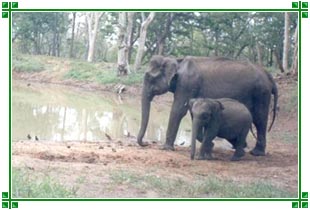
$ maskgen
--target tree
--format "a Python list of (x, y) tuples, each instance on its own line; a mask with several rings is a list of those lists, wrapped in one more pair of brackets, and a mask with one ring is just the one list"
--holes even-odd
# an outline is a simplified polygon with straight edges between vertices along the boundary
[(291, 70), (291, 71), (295, 76), (298, 72), (298, 27), (296, 26), (294, 34), (294, 47), (293, 60)]
[(88, 53), (87, 60), (88, 62), (92, 62), (94, 58), (94, 54), (96, 38), (100, 19), (104, 13), (102, 12), (91, 12), (93, 13), (88, 13), (86, 14), (86, 18), (88, 30)]
[(257, 56), (258, 64), (261, 66), (263, 66), (263, 63), (262, 50), (261, 44), (258, 42), (256, 44)]
[(76, 12), (73, 12), (72, 15), (72, 28), (71, 33), (70, 48), (69, 57), (72, 58), (74, 57), (74, 53), (73, 55), (74, 49), (74, 44), (75, 30), (76, 14)]
[(62, 43), (66, 34), (67, 24), (68, 17), (67, 17), (66, 13), (51, 13), (53, 12), (45, 13), (34, 13), (28, 12), (26, 13), (14, 13), (13, 18), (13, 38), (17, 45), (19, 49), (22, 53), (37, 54), (39, 55), (44, 54), (48, 55), (61, 56), (61, 49)]
[(52, 43), (49, 50), (49, 55), (60, 57), (62, 41), (62, 34), (63, 36), (65, 32), (67, 27), (67, 22), (65, 22), (65, 19), (68, 18), (66, 14), (64, 13), (52, 13), (53, 15), (52, 19), (48, 21), (50, 21), (49, 29), (52, 34)]
[(118, 31), (118, 59), (117, 63), (118, 75), (126, 75), (128, 71), (128, 61), (126, 58), (127, 45), (127, 43), (126, 36), (127, 38), (126, 29), (126, 22), (127, 24), (126, 17), (126, 13), (124, 12), (120, 12), (119, 15), (119, 21), (118, 26), (119, 24)]
[(118, 26), (119, 24), (118, 31), (118, 59), (117, 63), (118, 75), (128, 75), (126, 74), (131, 72), (130, 71), (129, 65), (132, 46), (133, 21), (134, 13), (130, 13), (123, 12), (119, 13), (119, 19)]
[(134, 12), (131, 12), (127, 13), (127, 22), (128, 20), (127, 27), (127, 55), (126, 53), (128, 63), (130, 63), (132, 52), (132, 50), (134, 42), (134, 33), (133, 35), (134, 29), (134, 20), (135, 14)]
[(283, 67), (284, 71), (288, 71), (289, 67), (288, 68), (289, 62), (288, 57), (289, 57), (290, 39), (290, 20), (289, 13), (287, 12), (284, 13), (285, 18), (284, 23), (284, 33), (283, 50)]
[[(167, 56), (183, 57), (187, 55), (198, 56), (224, 56), (236, 59), (246, 59), (264, 66), (277, 67), (284, 73), (283, 67), (297, 72), (298, 48), (297, 44), (298, 40), (296, 28), (298, 18), (297, 13), (271, 13), (267, 12), (239, 13), (179, 12), (166, 12), (150, 13), (135, 13), (131, 12), (115, 13), (85, 13), (81, 12), (67, 13), (20, 13), (13, 13), (12, 26), (12, 34), (13, 48), (21, 53), (51, 55), (55, 56), (70, 57), (96, 62), (102, 61), (118, 63), (118, 67), (127, 71), (139, 69), (141, 65), (148, 62), (151, 56), (157, 54)], [(285, 16), (289, 16), (289, 21), (285, 21)], [(131, 63), (133, 63), (133, 68), (129, 69)]]
[(138, 46), (137, 53), (134, 66), (134, 70), (137, 71), (141, 66), (142, 59), (144, 52), (145, 44), (146, 40), (147, 30), (149, 25), (153, 20), (155, 16), (155, 12), (151, 12), (145, 20), (144, 13), (141, 13), (143, 22), (141, 24), (140, 33), (138, 41)]

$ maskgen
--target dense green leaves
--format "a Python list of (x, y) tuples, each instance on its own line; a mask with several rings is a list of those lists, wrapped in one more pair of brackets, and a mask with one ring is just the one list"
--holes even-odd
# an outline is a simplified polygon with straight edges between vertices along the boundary
[[(158, 12), (148, 29), (144, 55), (144, 63), (148, 62), (150, 57), (155, 54), (180, 57), (188, 55), (201, 56), (225, 56), (237, 59), (248, 59), (255, 63), (260, 63), (265, 66), (275, 67), (279, 67), (282, 59), (283, 50), (284, 22), (284, 13), (270, 13), (266, 12), (260, 13), (255, 12), (231, 13), (216, 12), (212, 13), (202, 12), (192, 12), (184, 13), (176, 12), (170, 13)], [(72, 36), (73, 18), (72, 13), (54, 13), (13, 13), (13, 42), (14, 50), (24, 53), (31, 54), (40, 54), (64, 57), (71, 57), (86, 60), (88, 45), (87, 24), (85, 20), (85, 13), (81, 13), (77, 12), (74, 25), (74, 36)], [(118, 13), (106, 13), (100, 21), (95, 50), (94, 61), (99, 61), (116, 62), (118, 49), (117, 44), (118, 20)], [(148, 13), (137, 13), (134, 17), (132, 36), (132, 41), (130, 49), (130, 64), (132, 65), (138, 47), (137, 40), (139, 36), (143, 15), (147, 17)], [(289, 66), (293, 63), (294, 40), (294, 33), (297, 26), (297, 13), (290, 13), (290, 37)], [(70, 55), (70, 48), (75, 50)], [(71, 37), (75, 37), (72, 42)]]

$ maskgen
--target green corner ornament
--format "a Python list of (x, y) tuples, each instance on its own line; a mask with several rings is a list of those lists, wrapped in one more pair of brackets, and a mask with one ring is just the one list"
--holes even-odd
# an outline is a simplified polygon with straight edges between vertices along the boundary
[(308, 208), (308, 202), (302, 202), (302, 208)]
[(2, 202), (2, 208), (8, 208), (9, 207), (9, 203), (7, 202)]
[(308, 2), (302, 2), (302, 8), (306, 8), (304, 9), (308, 8)]
[(292, 2), (292, 8), (298, 8), (298, 2)]
[(8, 198), (8, 192), (2, 192), (2, 198)]
[(8, 18), (8, 12), (2, 12), (2, 18)]
[(302, 12), (302, 18), (308, 18), (308, 12)]
[(12, 2), (12, 8), (18, 8), (18, 2)]
[(18, 202), (12, 202), (12, 208), (18, 208)]
[(2, 2), (2, 8), (4, 9), (9, 7), (9, 3), (7, 2)]
[(292, 202), (292, 208), (298, 208), (298, 202)]
[(302, 198), (308, 198), (308, 192), (302, 192)]

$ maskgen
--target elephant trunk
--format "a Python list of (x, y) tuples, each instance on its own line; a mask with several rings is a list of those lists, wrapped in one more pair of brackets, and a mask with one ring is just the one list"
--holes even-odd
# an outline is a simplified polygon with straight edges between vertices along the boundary
[(145, 134), (149, 119), (150, 109), (152, 97), (149, 93), (149, 90), (148, 92), (144, 86), (143, 88), (142, 98), (141, 102), (142, 112), (140, 129), (138, 134), (137, 141), (140, 146), (146, 146), (149, 144), (142, 142), (142, 141)]
[(191, 160), (194, 160), (195, 156), (196, 148), (196, 140), (198, 135), (198, 131), (200, 130), (201, 123), (196, 119), (194, 117), (192, 124), (192, 130), (191, 147)]

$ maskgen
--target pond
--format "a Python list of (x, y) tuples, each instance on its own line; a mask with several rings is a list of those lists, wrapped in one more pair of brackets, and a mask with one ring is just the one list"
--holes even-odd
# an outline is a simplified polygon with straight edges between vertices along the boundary
[[(14, 80), (12, 90), (12, 137), (13, 141), (30, 139), (48, 140), (57, 141), (96, 141), (114, 139), (127, 138), (136, 139), (139, 130), (141, 114), (140, 111), (140, 95), (133, 97), (124, 96), (123, 98), (116, 94), (108, 92), (98, 91), (92, 92), (65, 86), (31, 83), (30, 84)], [(165, 141), (166, 127), (167, 127), (171, 103), (167, 102), (163, 103), (158, 103), (160, 99), (156, 102), (152, 102), (150, 120), (144, 140), (149, 141), (157, 141), (162, 143)], [(191, 121), (188, 113), (182, 121), (175, 144), (187, 146), (190, 144), (191, 130)]]

